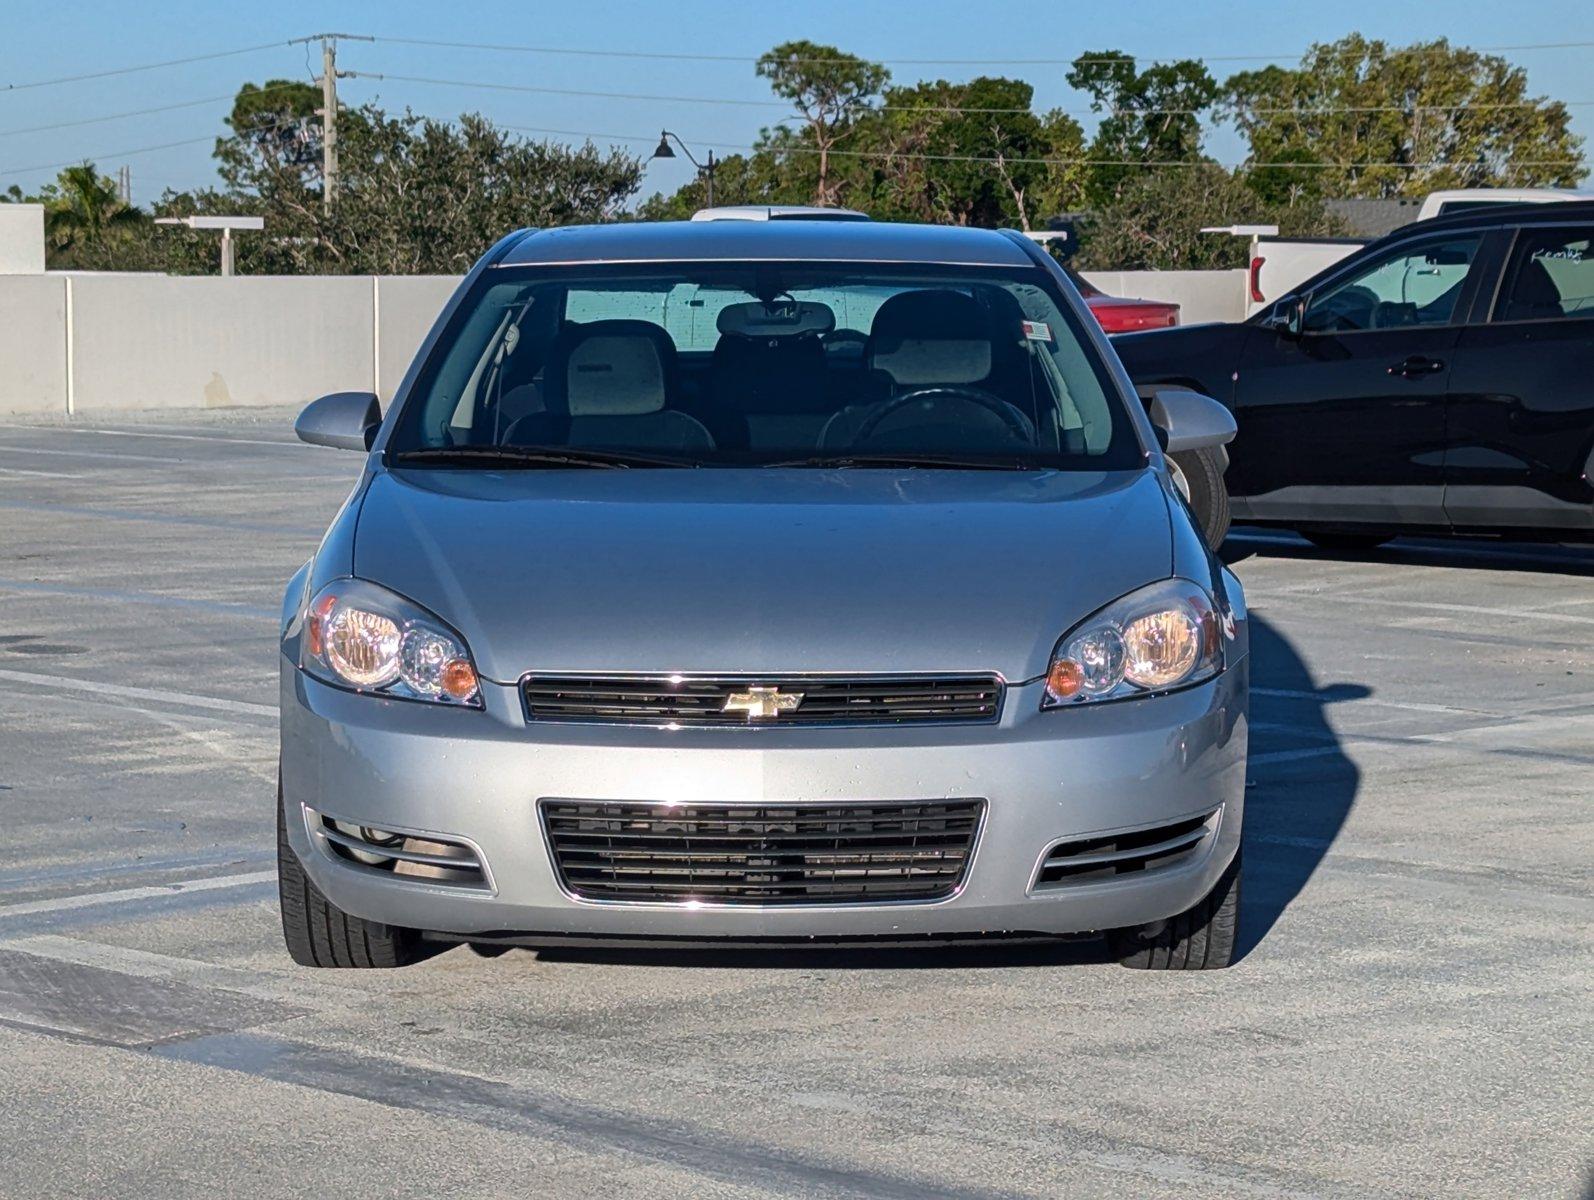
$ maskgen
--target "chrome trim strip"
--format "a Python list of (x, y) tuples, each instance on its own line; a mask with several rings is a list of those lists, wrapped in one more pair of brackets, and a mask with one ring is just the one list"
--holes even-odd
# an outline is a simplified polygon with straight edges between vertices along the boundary
[[(825, 729), (852, 729), (1000, 724), (1010, 683), (1001, 672), (909, 672), (897, 673), (773, 672), (760, 674), (725, 672), (532, 671), (524, 672), (513, 685), (520, 700), (523, 717), (528, 725), (609, 725), (674, 730), (687, 728), (725, 730), (784, 728)], [(958, 717), (900, 720), (836, 720), (803, 722), (775, 719), (700, 723), (667, 718), (539, 717), (532, 715), (526, 689), (530, 680), (606, 681), (676, 685), (682, 683), (779, 686), (792, 684), (821, 685), (914, 683), (928, 680), (994, 685), (996, 695), (993, 715), (979, 718)]]

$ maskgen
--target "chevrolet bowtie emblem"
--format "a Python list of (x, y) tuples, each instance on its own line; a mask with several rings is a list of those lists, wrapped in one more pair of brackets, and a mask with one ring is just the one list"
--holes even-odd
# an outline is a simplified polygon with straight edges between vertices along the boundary
[(797, 710), (803, 699), (803, 693), (791, 692), (782, 693), (777, 687), (763, 686), (751, 686), (746, 690), (728, 694), (722, 711), (729, 713), (744, 713), (749, 720), (773, 719), (782, 713)]

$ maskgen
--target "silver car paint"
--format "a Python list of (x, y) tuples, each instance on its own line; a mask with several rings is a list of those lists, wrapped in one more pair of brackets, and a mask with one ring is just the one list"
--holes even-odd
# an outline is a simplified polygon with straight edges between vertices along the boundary
[(381, 582), (439, 614), (465, 637), (483, 677), (509, 684), (532, 671), (785, 673), (997, 671), (1012, 681), (1044, 675), (1058, 636), (1079, 620), (1134, 588), (1172, 572), (1170, 527), (1163, 490), (1153, 473), (705, 469), (633, 471), (406, 471), (378, 474), (363, 501), (352, 574)]
[[(1146, 414), (1117, 358), (1056, 265), (1016, 234), (1005, 240), (1056, 280), (1085, 337), (1105, 357), (1145, 453), (1146, 470), (1109, 475), (910, 472), (555, 472), (502, 475), (386, 471), (381, 455), (419, 370), (476, 277), (518, 248), (526, 261), (555, 261), (554, 250), (525, 231), (507, 236), (476, 265), (439, 317), (396, 395), (359, 478), (316, 553), (286, 589), (281, 669), (282, 779), (290, 845), (333, 904), (362, 917), (439, 931), (709, 937), (1095, 930), (1152, 921), (1184, 910), (1208, 892), (1240, 846), (1247, 739), (1248, 629), (1240, 583), (1204, 547), (1171, 483)], [(807, 801), (982, 796), (989, 806), (966, 882), (953, 898), (923, 903), (771, 908), (587, 903), (559, 889), (536, 816), (536, 799)], [(527, 724), (512, 682), (525, 669), (787, 670), (1000, 669), (1011, 681), (1000, 725), (906, 729), (663, 729)], [(1171, 574), (1199, 580), (1219, 595), (1235, 617), (1225, 671), (1213, 681), (1163, 696), (1042, 713), (1038, 677), (1058, 636), (1115, 596)], [(358, 571), (411, 596), (467, 634), (487, 681), (480, 713), (360, 695), (315, 682), (296, 668), (298, 617), (317, 587)], [(1222, 818), (1211, 841), (1182, 865), (1133, 878), (1030, 891), (1039, 856), (1056, 839), (1165, 823), (1222, 806)], [(462, 838), (479, 847), (494, 885), (487, 893), (380, 876), (333, 858), (310, 834), (306, 813)], [(702, 611), (651, 590), (630, 564), (693, 580)], [(903, 602), (868, 612), (861, 588)], [(640, 582), (628, 597), (598, 563)], [(648, 540), (645, 529), (674, 531), (673, 544)], [(841, 606), (848, 572), (856, 580), (853, 605)], [(650, 636), (617, 639), (627, 620)], [(824, 614), (800, 607), (818, 597), (833, 606)], [(876, 536), (855, 540), (855, 521)]]

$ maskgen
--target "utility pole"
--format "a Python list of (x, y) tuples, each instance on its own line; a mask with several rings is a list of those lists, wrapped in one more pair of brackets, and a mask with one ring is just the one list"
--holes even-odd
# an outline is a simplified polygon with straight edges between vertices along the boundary
[(336, 198), (338, 165), (336, 139), (337, 132), (336, 57), (336, 37), (327, 36), (322, 38), (323, 70), (320, 80), (324, 104), (320, 111), (323, 127), (323, 205), (326, 212), (331, 213)]

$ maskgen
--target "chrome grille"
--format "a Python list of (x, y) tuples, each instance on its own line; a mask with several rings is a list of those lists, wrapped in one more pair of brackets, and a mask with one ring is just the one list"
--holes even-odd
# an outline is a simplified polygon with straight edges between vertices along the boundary
[(1215, 829), (1221, 808), (1206, 814), (1150, 828), (1114, 834), (1098, 835), (1060, 843), (1051, 848), (1042, 862), (1036, 880), (1037, 888), (1108, 880), (1125, 874), (1148, 871), (1174, 865), (1195, 851)]
[(785, 905), (938, 899), (954, 893), (966, 872), (985, 801), (966, 799), (913, 803), (765, 805), (626, 803), (548, 799), (539, 804), (554, 865), (566, 890), (581, 898), (613, 901)]
[[(997, 675), (937, 676), (838, 676), (816, 677), (678, 676), (661, 677), (564, 675), (533, 675), (523, 678), (521, 687), (527, 720), (699, 726), (882, 725), (994, 722), (999, 717), (1004, 685)], [(747, 712), (756, 696), (782, 697), (783, 710), (765, 715)]]

